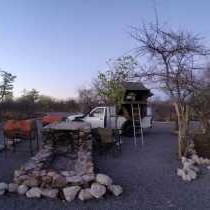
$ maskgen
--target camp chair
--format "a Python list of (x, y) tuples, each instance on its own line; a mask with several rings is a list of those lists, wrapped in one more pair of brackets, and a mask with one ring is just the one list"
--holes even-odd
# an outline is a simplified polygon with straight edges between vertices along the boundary
[(16, 139), (28, 140), (29, 142), (29, 146), (31, 154), (33, 154), (32, 141), (32, 140), (36, 139), (37, 146), (37, 150), (39, 148), (38, 135), (37, 127), (36, 122), (35, 120), (9, 120), (4, 123), (3, 131), (4, 139), (5, 152), (7, 150), (8, 144), (8, 140), (11, 140), (12, 142), (13, 150), (15, 153), (16, 149)]
[(113, 156), (116, 156), (117, 154), (121, 154), (121, 134), (120, 130), (116, 129), (106, 128), (98, 128), (97, 130), (99, 142), (100, 144), (100, 152), (102, 152), (102, 149), (107, 146), (111, 146), (113, 152)]

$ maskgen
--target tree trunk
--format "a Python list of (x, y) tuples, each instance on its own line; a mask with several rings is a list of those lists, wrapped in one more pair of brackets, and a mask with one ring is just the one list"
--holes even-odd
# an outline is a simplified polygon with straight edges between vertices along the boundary
[(174, 103), (175, 108), (177, 116), (178, 122), (178, 158), (180, 158), (184, 155), (186, 154), (186, 150), (188, 145), (188, 140), (189, 122), (189, 109), (187, 105), (179, 103)]
[(201, 120), (203, 127), (204, 133), (209, 133), (210, 129), (210, 125), (208, 119), (208, 117), (203, 115), (201, 116)]
[(178, 131), (179, 130), (178, 117), (176, 117), (175, 122), (175, 131)]

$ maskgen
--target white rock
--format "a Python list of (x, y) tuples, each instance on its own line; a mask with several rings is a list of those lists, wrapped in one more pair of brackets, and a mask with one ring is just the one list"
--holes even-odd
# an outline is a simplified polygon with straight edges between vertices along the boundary
[(91, 175), (83, 175), (82, 178), (85, 182), (90, 182), (94, 180), (95, 178), (94, 174), (89, 174)]
[(192, 167), (193, 163), (189, 161), (185, 161), (183, 164), (183, 169), (186, 170), (190, 169)]
[(49, 173), (48, 171), (47, 176), (54, 177), (58, 176), (58, 174), (56, 172), (52, 171), (50, 172)]
[(77, 194), (81, 188), (80, 186), (73, 186), (71, 187), (67, 187), (63, 189), (64, 196), (66, 200), (70, 202), (74, 200)]
[(183, 165), (185, 163), (187, 158), (183, 156), (182, 158), (181, 156), (181, 161)]
[(101, 198), (106, 192), (106, 187), (98, 183), (93, 183), (91, 186), (90, 192), (92, 196), (94, 196), (96, 198)]
[(112, 180), (108, 175), (102, 174), (97, 174), (96, 177), (96, 182), (98, 182), (100, 184), (108, 186), (112, 184), (113, 181)]
[(25, 185), (21, 185), (19, 186), (18, 187), (18, 194), (22, 195), (26, 194), (27, 190), (28, 192), (28, 187)]
[(14, 175), (15, 177), (19, 177), (19, 176), (24, 174), (25, 173), (21, 170), (15, 170)]
[(62, 175), (67, 177), (71, 175), (70, 174), (69, 171), (62, 171), (61, 173)]
[(71, 177), (66, 177), (66, 179), (67, 183), (78, 184), (82, 183), (83, 181), (82, 177), (80, 176), (69, 176)]
[(18, 190), (18, 185), (14, 183), (10, 183), (8, 186), (8, 191), (12, 193), (13, 192), (17, 192)]
[(32, 187), (29, 191), (26, 192), (26, 196), (29, 198), (40, 198), (41, 196), (41, 192), (40, 188), (36, 187)]
[(186, 174), (182, 177), (184, 181), (191, 181), (191, 177), (187, 174)]
[(6, 191), (7, 190), (0, 190), (0, 196), (4, 195)]
[(196, 164), (197, 162), (198, 166), (201, 162), (200, 163), (200, 158), (197, 156), (199, 155), (193, 154), (191, 158), (191, 159), (195, 161)]
[(206, 168), (210, 170), (210, 166), (206, 166), (208, 167)]
[(42, 189), (41, 192), (42, 195), (49, 198), (56, 198), (58, 194), (59, 190), (58, 192), (58, 189)]
[(88, 200), (92, 198), (93, 198), (93, 197), (90, 192), (90, 189), (88, 188), (86, 189), (82, 189), (79, 194), (78, 197), (79, 199), (83, 201)]
[(184, 177), (182, 176), (186, 174), (185, 173), (183, 169), (179, 169), (178, 167), (177, 172), (177, 176)]
[(8, 190), (8, 184), (2, 182), (1, 184), (0, 182), (0, 191), (4, 191)]
[(200, 164), (203, 164), (201, 165), (205, 164), (205, 159), (201, 157), (200, 158)]
[(197, 175), (193, 170), (188, 170), (187, 173), (190, 177), (192, 179), (196, 179)]
[(122, 194), (123, 190), (121, 186), (119, 185), (111, 185), (107, 187), (109, 188), (108, 189), (116, 196), (120, 196), (118, 195)]

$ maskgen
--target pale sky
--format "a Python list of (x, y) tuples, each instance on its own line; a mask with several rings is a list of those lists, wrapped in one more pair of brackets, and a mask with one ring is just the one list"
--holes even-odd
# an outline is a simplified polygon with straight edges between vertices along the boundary
[[(14, 84), (14, 90), (15, 96), (21, 95), (23, 89), (29, 90), (34, 88), (40, 91), (41, 93), (59, 98), (68, 98), (76, 96), (78, 88), (88, 86), (93, 78), (96, 77), (98, 71), (106, 69), (106, 61), (123, 55), (135, 46), (135, 43), (128, 34), (129, 26), (140, 26), (142, 21), (150, 21), (154, 20), (154, 1), (146, 0), (0, 0), (0, 68), (15, 74), (17, 78)], [(172, 27), (186, 29), (204, 37), (209, 41), (210, 33), (210, 28), (209, 24), (210, 16), (210, 1), (206, 0), (155, 0), (160, 22), (168, 22)]]

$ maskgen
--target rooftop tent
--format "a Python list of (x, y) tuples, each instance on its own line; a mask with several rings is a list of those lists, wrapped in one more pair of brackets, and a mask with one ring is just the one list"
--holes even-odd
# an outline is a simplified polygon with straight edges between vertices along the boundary
[(144, 86), (141, 82), (125, 82), (122, 84), (124, 91), (124, 102), (130, 102), (128, 101), (137, 102), (142, 102), (146, 101), (147, 98), (152, 96), (153, 95), (150, 91), (150, 90), (145, 87)]
[(124, 82), (122, 85), (122, 86), (124, 90), (124, 99), (120, 109), (119, 108), (118, 114), (126, 117), (126, 119), (132, 119), (132, 113), (131, 104), (139, 104), (141, 111), (140, 110), (142, 118), (143, 117), (147, 115), (147, 98), (151, 97), (153, 95), (150, 90), (145, 87), (141, 82)]

